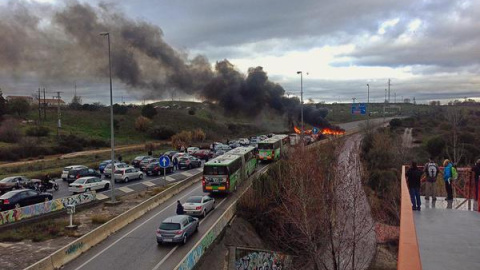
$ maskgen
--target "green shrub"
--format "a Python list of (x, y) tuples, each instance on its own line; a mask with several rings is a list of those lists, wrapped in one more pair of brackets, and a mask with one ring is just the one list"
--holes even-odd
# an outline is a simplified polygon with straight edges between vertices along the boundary
[(431, 156), (433, 157), (437, 157), (441, 154), (443, 153), (444, 149), (446, 144), (444, 139), (442, 137), (438, 136), (436, 137), (434, 137), (428, 140), (426, 144), (426, 149)]
[(171, 129), (166, 127), (162, 127), (156, 126), (152, 128), (150, 128), (148, 133), (150, 138), (158, 140), (167, 140), (171, 138), (175, 133), (176, 132)]
[(146, 117), (150, 119), (154, 119), (152, 118), (157, 114), (157, 110), (155, 109), (153, 105), (149, 104), (148, 104), (144, 106), (143, 107), (141, 112), (142, 116)]
[(40, 126), (33, 126), (35, 127), (31, 127), (26, 130), (26, 134), (27, 136), (40, 137), (45, 137), (49, 135), (50, 130), (48, 127)]

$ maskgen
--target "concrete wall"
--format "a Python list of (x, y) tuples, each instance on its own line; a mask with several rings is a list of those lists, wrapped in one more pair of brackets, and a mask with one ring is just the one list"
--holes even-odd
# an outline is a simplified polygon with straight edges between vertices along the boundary
[(26, 268), (26, 270), (51, 270), (58, 269), (79, 256), (111, 235), (143, 215), (147, 212), (156, 207), (177, 194), (195, 183), (199, 182), (202, 178), (195, 178), (201, 173), (199, 173), (175, 185), (147, 200), (133, 208), (116, 217), (87, 234), (70, 243), (70, 244), (58, 250), (44, 259)]
[(291, 263), (292, 259), (291, 256), (278, 252), (274, 251), (253, 249), (250, 248), (234, 247), (231, 252), (234, 254), (230, 254), (234, 257), (234, 263), (230, 265), (229, 269), (234, 270), (244, 270), (267, 269), (291, 269)]
[(37, 216), (57, 211), (65, 209), (66, 205), (71, 204), (79, 205), (94, 201), (96, 197), (96, 193), (93, 191), (72, 196), (53, 200), (46, 202), (36, 204), (14, 209), (0, 212), (0, 226), (13, 223), (36, 216)]

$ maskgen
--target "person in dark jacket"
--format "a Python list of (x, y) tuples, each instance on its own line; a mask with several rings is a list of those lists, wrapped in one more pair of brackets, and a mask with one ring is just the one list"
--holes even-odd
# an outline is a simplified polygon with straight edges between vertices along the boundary
[(412, 161), (411, 166), (406, 173), (407, 183), (409, 190), (410, 195), (412, 204), (412, 210), (416, 210), (420, 211), (421, 203), (420, 196), (420, 192), (421, 178), (423, 174), (423, 171), (418, 168), (416, 162)]
[(184, 210), (184, 209), (180, 201), (178, 199), (177, 203), (177, 207), (176, 214), (179, 215), (183, 215), (185, 213)]
[(479, 158), (476, 162), (475, 166), (472, 167), (472, 171), (474, 172), (474, 179), (475, 187), (474, 191), (475, 195), (475, 200), (479, 201), (478, 200), (478, 185), (480, 174), (480, 160)]

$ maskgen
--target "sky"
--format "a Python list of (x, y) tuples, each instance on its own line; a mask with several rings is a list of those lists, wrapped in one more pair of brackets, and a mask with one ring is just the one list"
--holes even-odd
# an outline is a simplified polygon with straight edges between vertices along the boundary
[[(262, 66), (271, 80), (282, 85), (289, 95), (299, 95), (302, 80), (296, 71), (303, 71), (304, 99), (313, 99), (318, 102), (351, 102), (353, 98), (361, 102), (367, 102), (367, 90), (370, 89), (370, 102), (383, 102), (389, 78), (391, 82), (391, 102), (415, 98), (418, 103), (426, 103), (432, 100), (446, 101), (467, 98), (480, 98), (480, 1), (446, 0), (338, 0), (334, 1), (318, 0), (250, 0), (236, 1), (214, 0), (184, 0), (180, 1), (146, 0), (117, 0), (113, 2), (92, 0), (78, 0), (82, 4), (111, 9), (136, 22), (145, 22), (161, 29), (163, 40), (175, 49), (191, 58), (200, 55), (205, 56), (213, 67), (217, 61), (228, 59), (241, 73), (246, 73), (250, 67)], [(5, 94), (30, 94), (40, 87), (45, 87), (52, 92), (61, 90), (65, 100), (70, 100), (76, 84), (77, 93), (83, 97), (84, 102), (108, 102), (108, 78), (104, 76), (91, 76), (47, 77), (38, 75), (38, 69), (59, 65), (59, 60), (25, 72), (14, 72), (4, 69), (0, 72), (0, 86)], [(23, 5), (41, 15), (38, 27), (42, 28), (42, 23), (49, 26), (49, 16), (75, 1), (43, 0), (22, 0)], [(114, 80), (114, 102), (137, 102), (156, 99), (155, 95), (148, 96), (119, 80)], [(0, 0), (0, 15), (11, 9), (12, 1)], [(177, 98), (195, 100), (195, 96), (178, 93)], [(95, 65), (107, 64), (101, 57), (97, 57)], [(111, 34), (114, 41), (116, 33)]]

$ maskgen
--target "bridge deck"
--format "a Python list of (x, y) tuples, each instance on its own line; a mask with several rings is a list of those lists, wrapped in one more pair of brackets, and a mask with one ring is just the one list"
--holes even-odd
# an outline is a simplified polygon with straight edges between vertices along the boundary
[(447, 204), (444, 198), (439, 198), (433, 206), (431, 201), (425, 201), (422, 196), (422, 212), (414, 211), (413, 214), (421, 262), (423, 270), (462, 269), (480, 269), (480, 213), (472, 211), (456, 210), (454, 206), (461, 201), (454, 202), (453, 209), (447, 209)]

